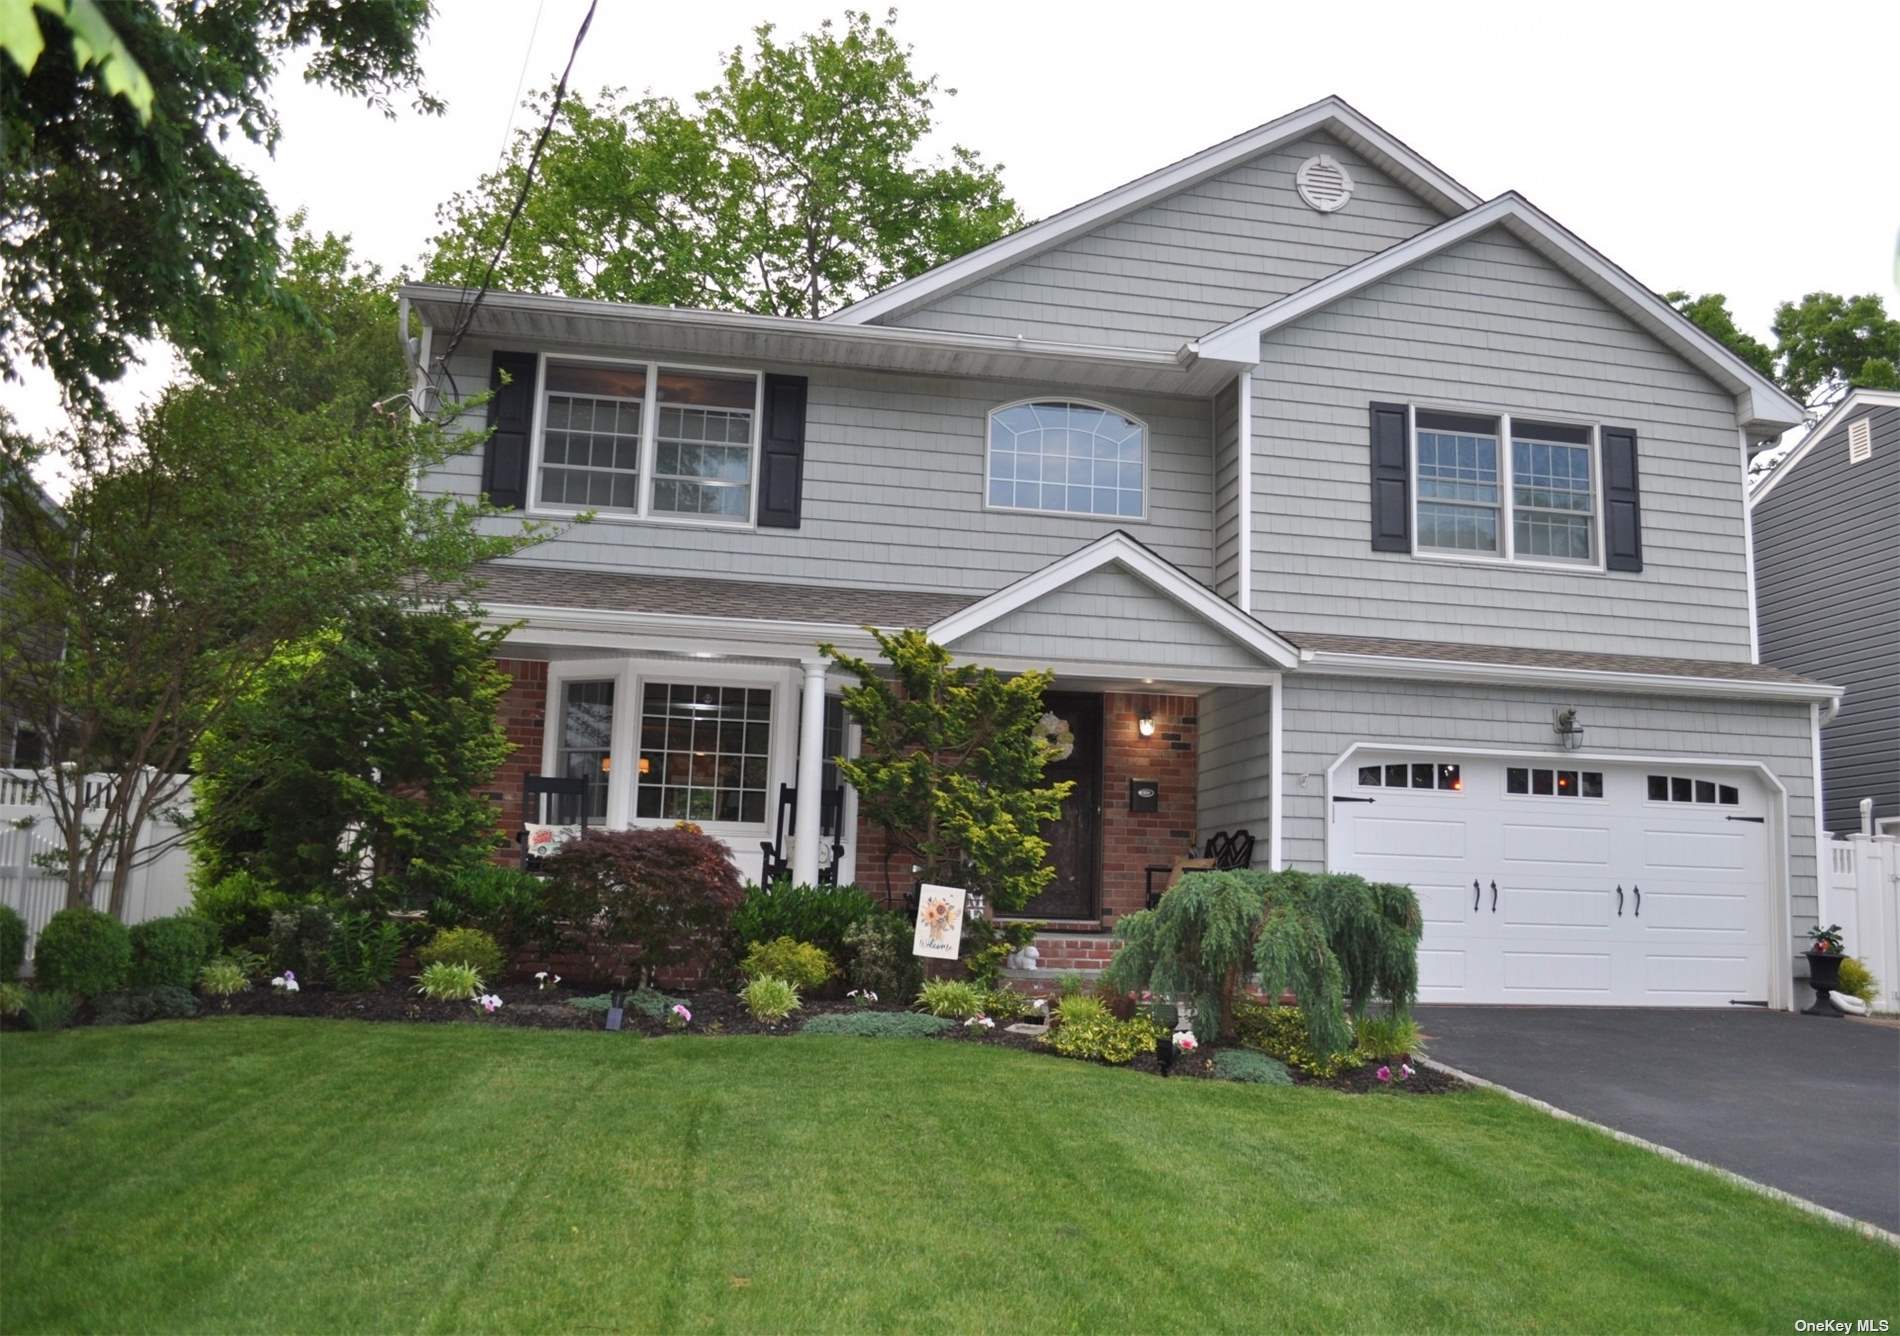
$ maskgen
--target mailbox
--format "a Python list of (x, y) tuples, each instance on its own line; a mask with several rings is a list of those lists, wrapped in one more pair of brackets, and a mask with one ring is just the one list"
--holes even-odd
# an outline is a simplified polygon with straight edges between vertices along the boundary
[(1158, 781), (1151, 779), (1135, 779), (1131, 778), (1129, 782), (1129, 810), (1136, 813), (1147, 812), (1154, 812), (1158, 811), (1159, 789)]

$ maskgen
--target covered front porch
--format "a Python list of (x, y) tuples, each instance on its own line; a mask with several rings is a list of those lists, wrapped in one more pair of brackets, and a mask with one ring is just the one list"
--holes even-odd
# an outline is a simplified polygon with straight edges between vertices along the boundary
[[(490, 616), (514, 624), (504, 665), (514, 681), (503, 708), (516, 753), (494, 787), (510, 836), (528, 822), (622, 827), (692, 820), (727, 844), (743, 876), (759, 880), (778, 858), (795, 882), (852, 881), (896, 905), (915, 887), (908, 859), (887, 856), (881, 831), (859, 818), (856, 795), (838, 780), (834, 757), (857, 755), (861, 740), (839, 701), (842, 683), (817, 648), (823, 642), (868, 657), (876, 648), (863, 626), (922, 626), (961, 660), (1009, 671), (1052, 669), (1046, 724), (1060, 754), (1047, 773), (1075, 784), (1061, 818), (1046, 830), (1055, 877), (1025, 915), (1050, 921), (1052, 930), (1095, 935), (1143, 905), (1177, 858), (1199, 851), (1214, 831), (1246, 830), (1255, 840), (1254, 866), (1278, 860), (1277, 724), (1280, 672), (1295, 661), (1286, 642), (1127, 536), (1116, 532), (987, 597), (627, 576), (510, 566), (490, 590)], [(523, 803), (524, 779), (551, 775), (581, 782), (578, 794)]]

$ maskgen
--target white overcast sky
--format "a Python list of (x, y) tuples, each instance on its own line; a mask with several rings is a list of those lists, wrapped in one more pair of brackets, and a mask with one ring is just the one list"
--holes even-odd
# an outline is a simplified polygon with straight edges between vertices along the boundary
[[(1029, 216), (1040, 218), (1334, 91), (1484, 198), (1516, 188), (1655, 290), (1724, 291), (1743, 326), (1765, 339), (1776, 303), (1815, 290), (1880, 293), (1895, 310), (1895, 230), (1900, 227), (1899, 4), (1806, 2), (1796, 12), (1754, 4), (1503, 4), (1045, 3), (1040, 0), (913, 0), (901, 7), (896, 32), (914, 46), (917, 66), (959, 91), (938, 103), (943, 145), (957, 141), (1004, 165), (1006, 185)], [(441, 0), (423, 60), (429, 84), (449, 105), (440, 119), (402, 113), (395, 122), (287, 76), (277, 88), (284, 135), (274, 159), (247, 152), (282, 214), (306, 208), (314, 228), (352, 234), (361, 256), (413, 270), (434, 228), (435, 205), (491, 168), (510, 128), (523, 124), (512, 94), (553, 83), (586, 7), (585, 0)], [(718, 57), (766, 18), (791, 35), (843, 11), (841, 3), (602, 0), (572, 84), (586, 94), (610, 84), (687, 98), (714, 80)], [(1, 390), (26, 426), (44, 430), (60, 418), (43, 375)], [(163, 379), (150, 365), (127, 376), (127, 402)]]

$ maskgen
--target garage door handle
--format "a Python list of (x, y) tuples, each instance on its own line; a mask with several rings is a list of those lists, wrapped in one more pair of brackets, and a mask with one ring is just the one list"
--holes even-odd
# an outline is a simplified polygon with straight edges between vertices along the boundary
[(1641, 898), (1640, 885), (1633, 885), (1632, 889), (1634, 896), (1634, 916), (1640, 917), (1641, 909)]
[(1617, 915), (1620, 917), (1623, 913), (1624, 897), (1623, 889), (1619, 884), (1616, 888), (1616, 893), (1618, 901)]
[(1477, 912), (1480, 906), (1480, 901), (1482, 893), (1479, 881), (1474, 879), (1473, 885), (1474, 893), (1473, 913)]
[(1490, 888), (1492, 897), (1491, 908), (1491, 912), (1495, 913), (1497, 909), (1498, 888), (1496, 881), (1491, 881)]

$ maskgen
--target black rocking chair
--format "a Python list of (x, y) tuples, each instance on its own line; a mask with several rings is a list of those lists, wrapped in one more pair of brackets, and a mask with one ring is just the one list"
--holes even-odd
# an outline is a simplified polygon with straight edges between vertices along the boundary
[[(587, 806), (586, 802), (588, 782), (585, 778), (558, 776), (528, 775), (523, 777), (522, 806), (524, 824), (562, 824), (529, 819), (546, 817), (545, 798), (575, 798), (581, 834), (585, 834), (587, 827)], [(524, 869), (532, 870), (531, 859), (526, 846), (527, 831), (523, 829), (517, 833), (516, 839), (521, 848)]]
[[(1202, 857), (1213, 860), (1217, 871), (1240, 870), (1250, 868), (1255, 848), (1255, 837), (1243, 828), (1230, 832), (1217, 832), (1209, 836), (1205, 844)], [(1155, 874), (1172, 872), (1173, 864), (1165, 865), (1150, 865), (1146, 867), (1146, 905), (1150, 910), (1157, 906), (1164, 891), (1155, 891), (1153, 884)]]
[[(791, 876), (791, 864), (785, 852), (788, 839), (796, 836), (796, 789), (788, 784), (780, 784), (774, 840), (760, 842), (763, 855), (760, 884), (768, 887)], [(842, 817), (844, 809), (844, 786), (838, 785), (820, 794), (820, 836), (831, 836), (829, 864), (819, 870), (818, 885), (835, 885), (844, 848), (842, 840)]]

